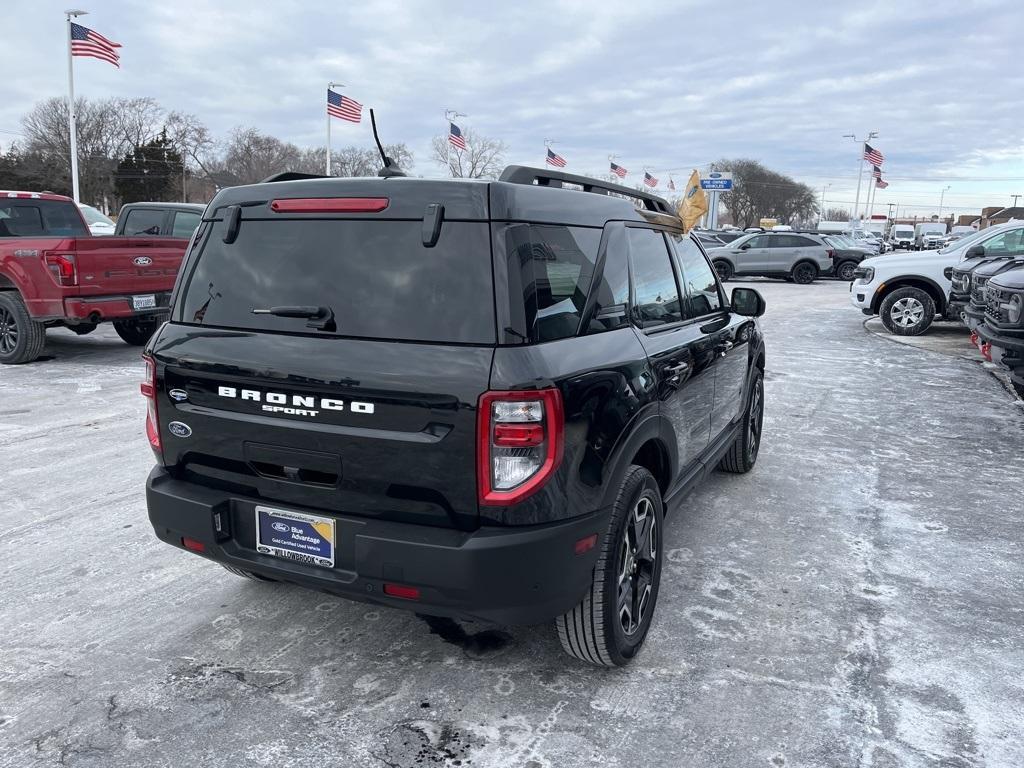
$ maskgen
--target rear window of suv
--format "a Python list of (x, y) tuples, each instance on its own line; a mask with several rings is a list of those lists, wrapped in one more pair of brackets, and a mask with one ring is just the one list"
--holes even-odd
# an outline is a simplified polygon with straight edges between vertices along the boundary
[(86, 236), (91, 234), (85, 224), (77, 207), (71, 201), (33, 199), (7, 199), (0, 201), (0, 237), (20, 237), (53, 236), (69, 237)]
[[(183, 293), (178, 320), (188, 324), (249, 330), (444, 343), (494, 344), (495, 327), (489, 226), (482, 222), (444, 222), (435, 247), (423, 247), (421, 221), (373, 220), (280, 219), (276, 220), (243, 220), (235, 242), (224, 244), (225, 221), (216, 222), (206, 238)], [(327, 306), (333, 311), (337, 330), (331, 333), (308, 328), (306, 319), (253, 314), (252, 310), (284, 306)]]

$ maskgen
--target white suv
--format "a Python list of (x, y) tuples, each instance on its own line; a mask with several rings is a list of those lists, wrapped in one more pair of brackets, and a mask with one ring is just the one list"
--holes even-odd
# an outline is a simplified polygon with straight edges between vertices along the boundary
[(967, 256), (972, 247), (982, 246), (1010, 230), (1024, 228), (1024, 222), (1017, 220), (973, 233), (938, 251), (924, 251), (877, 256), (866, 259), (859, 264), (850, 288), (850, 302), (868, 316), (879, 315), (886, 328), (892, 333), (910, 336), (921, 334), (930, 327), (937, 315), (946, 318), (951, 288), (950, 279), (953, 267)]

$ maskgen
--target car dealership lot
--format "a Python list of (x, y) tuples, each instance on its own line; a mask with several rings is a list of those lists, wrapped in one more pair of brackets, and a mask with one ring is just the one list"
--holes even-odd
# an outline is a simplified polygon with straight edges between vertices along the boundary
[(0, 571), (5, 597), (0, 625), (0, 766), (442, 765), (1013, 766), (1024, 764), (1022, 665), (1024, 661), (1024, 527), (1024, 411), (978, 363), (890, 342), (865, 331), (862, 316), (848, 306), (847, 284), (821, 281), (808, 286), (758, 280), (769, 306), (764, 322), (768, 346), (764, 445), (756, 469), (742, 478), (714, 476), (672, 513), (667, 526), (667, 558), (657, 617), (638, 662), (623, 670), (595, 670), (565, 658), (552, 628), (499, 628), (433, 621), (286, 586), (249, 582), (155, 540), (146, 518), (142, 483), (153, 461), (143, 429), (139, 349), (127, 347), (106, 326), (86, 337), (51, 331), (46, 361), (0, 371)]

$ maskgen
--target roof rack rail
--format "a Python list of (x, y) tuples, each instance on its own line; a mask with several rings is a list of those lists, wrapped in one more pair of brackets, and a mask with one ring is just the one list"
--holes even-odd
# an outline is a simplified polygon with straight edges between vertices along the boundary
[(308, 179), (330, 178), (321, 174), (312, 174), (299, 172), (287, 171), (274, 174), (262, 180), (260, 183), (269, 183)]
[(676, 215), (668, 201), (659, 196), (613, 183), (562, 172), (524, 166), (512, 165), (505, 168), (498, 181), (516, 184), (562, 187), (564, 183), (578, 185), (586, 192), (607, 195), (612, 193), (633, 199), (643, 203), (644, 208), (652, 212)]

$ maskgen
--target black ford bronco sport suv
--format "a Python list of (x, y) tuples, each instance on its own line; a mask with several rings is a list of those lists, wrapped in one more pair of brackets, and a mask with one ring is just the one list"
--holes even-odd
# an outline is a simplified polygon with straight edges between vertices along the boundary
[(146, 349), (147, 435), (159, 463), (146, 482), (149, 517), (158, 537), (251, 578), (291, 582), (354, 599), (450, 618), (525, 625), (554, 620), (565, 651), (587, 662), (610, 666), (627, 664), (644, 641), (655, 609), (664, 554), (664, 513), (713, 468), (747, 473), (757, 458), (762, 426), (765, 347), (756, 319), (765, 306), (756, 290), (735, 288), (729, 301), (705, 253), (659, 196), (564, 173), (512, 166), (497, 181), (304, 178), (225, 189), (214, 198), (193, 238), (174, 291), (170, 318)]

